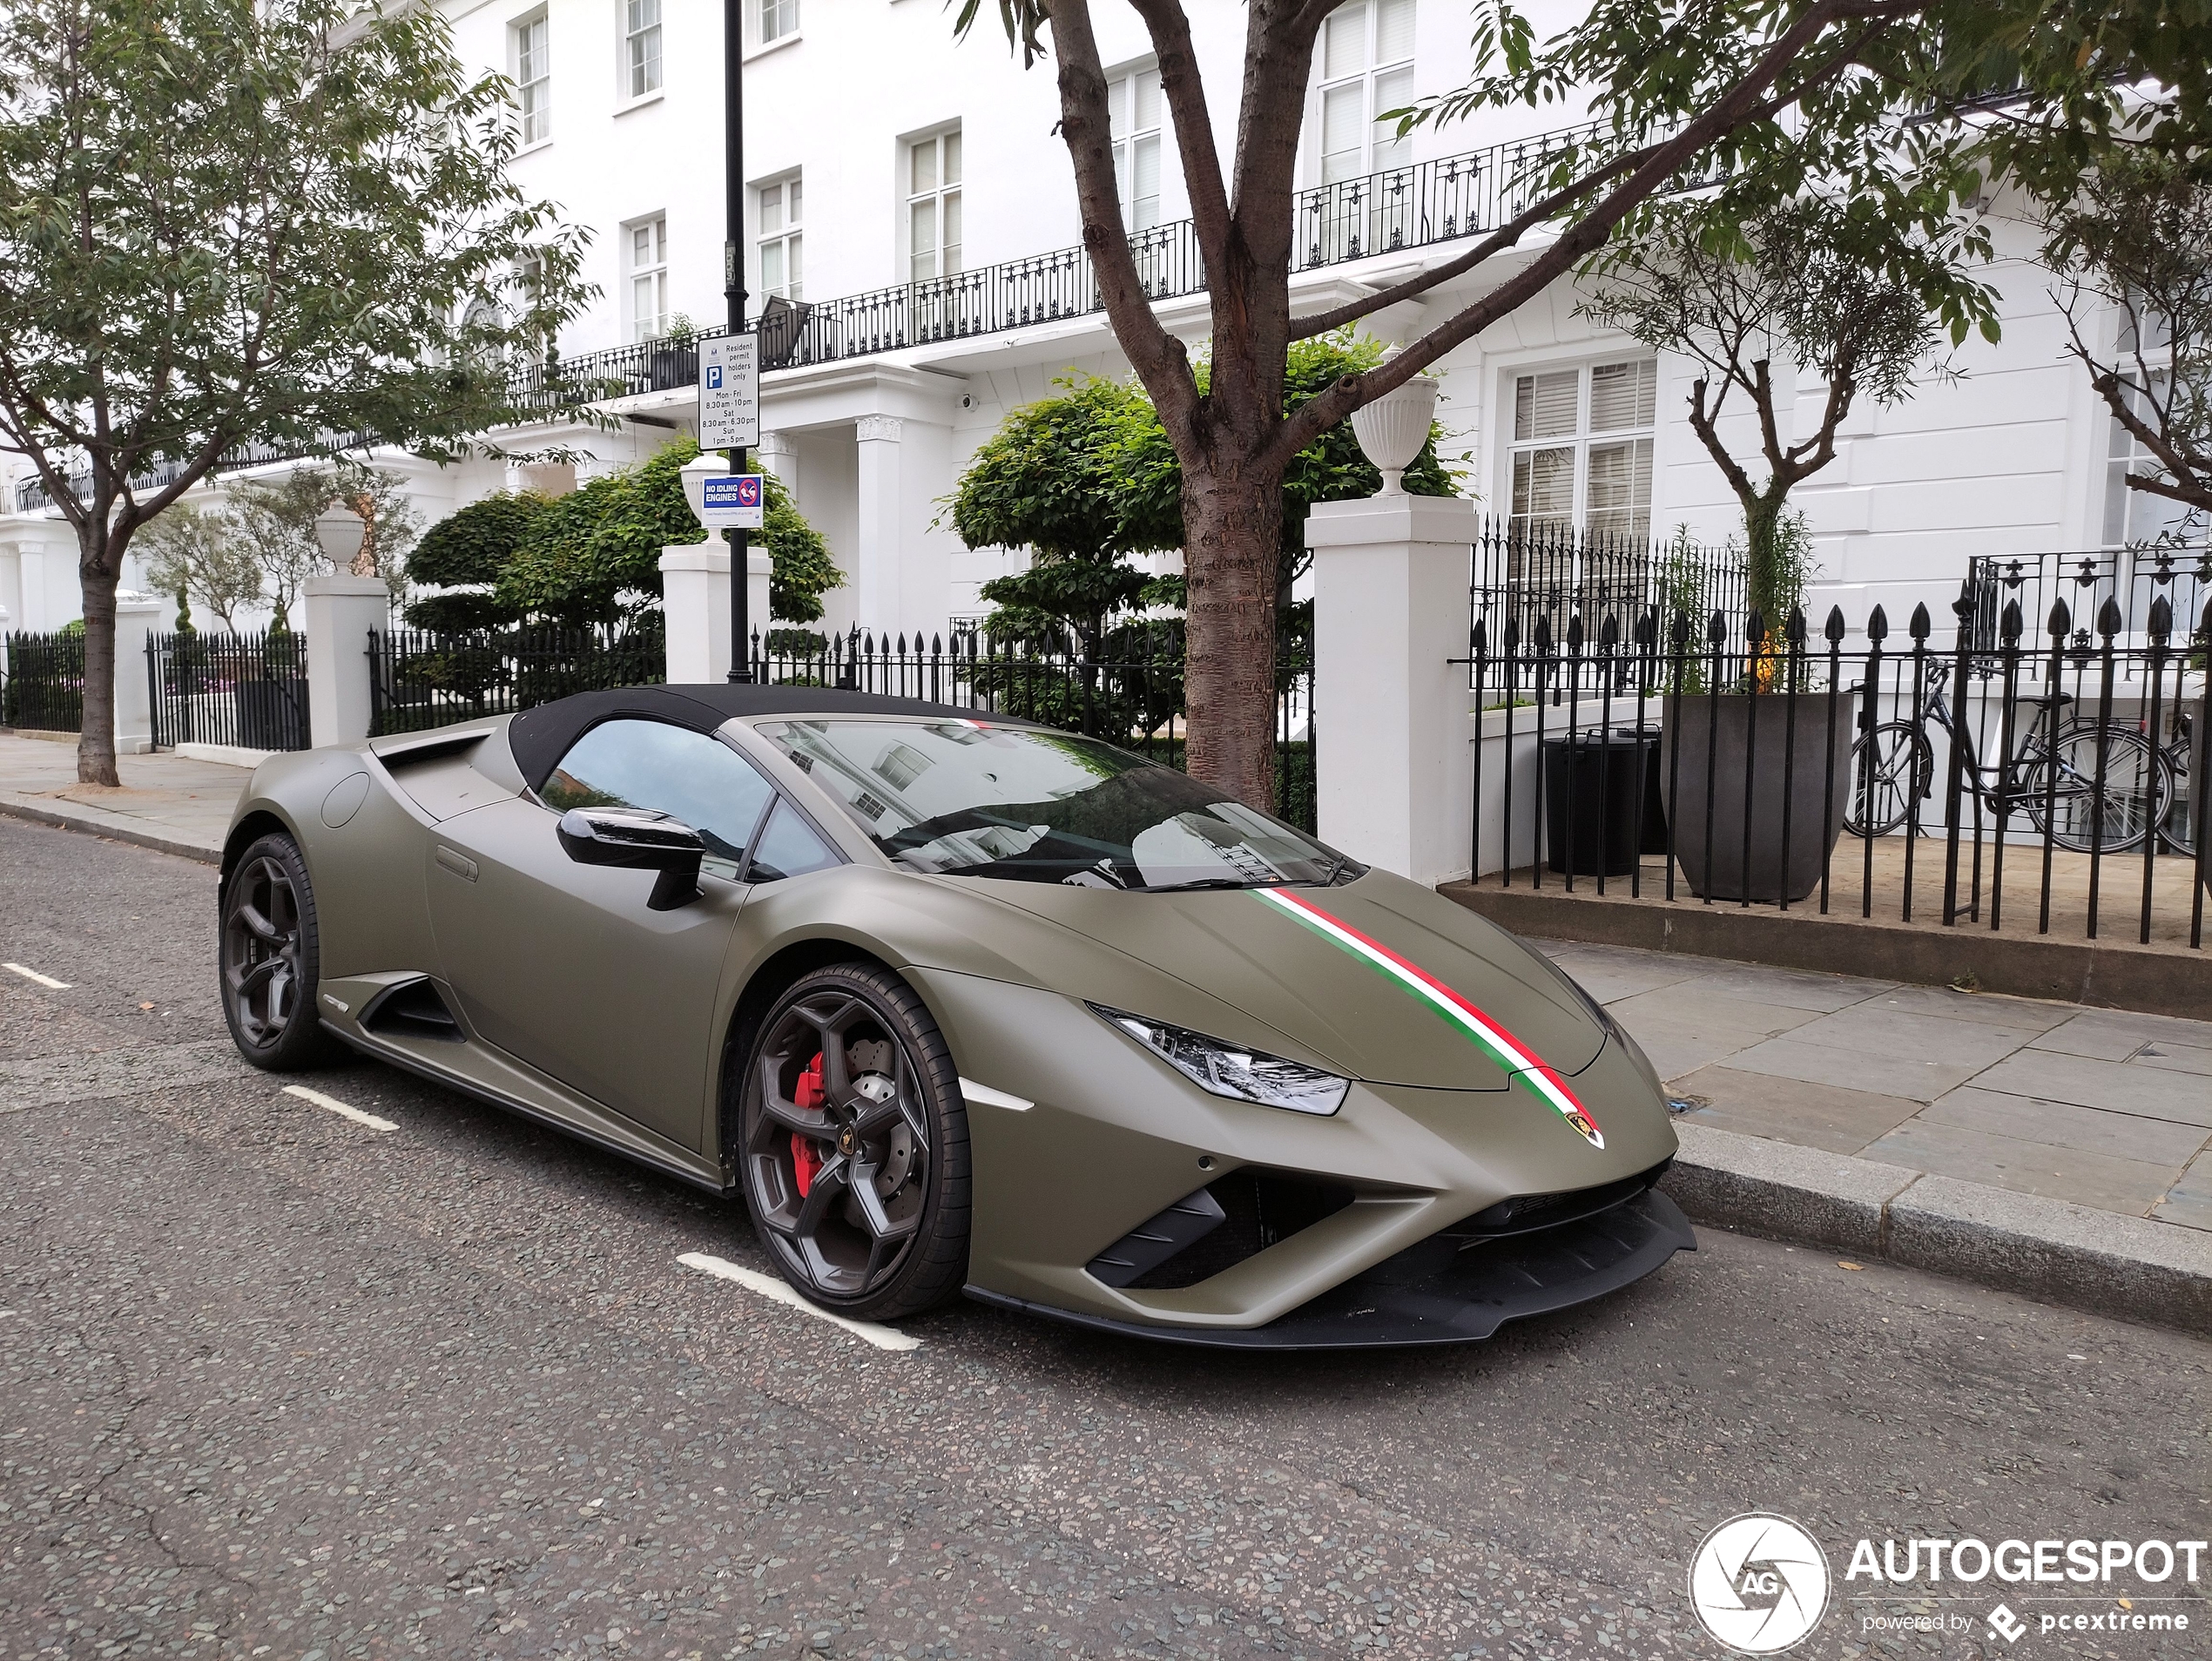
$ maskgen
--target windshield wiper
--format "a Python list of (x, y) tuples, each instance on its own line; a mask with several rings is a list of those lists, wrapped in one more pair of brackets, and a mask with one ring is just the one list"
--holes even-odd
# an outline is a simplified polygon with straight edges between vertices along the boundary
[(1283, 879), (1250, 881), (1232, 878), (1206, 877), (1179, 882), (1132, 886), (1125, 891), (1135, 893), (1160, 893), (1201, 890), (1233, 890), (1284, 886)]

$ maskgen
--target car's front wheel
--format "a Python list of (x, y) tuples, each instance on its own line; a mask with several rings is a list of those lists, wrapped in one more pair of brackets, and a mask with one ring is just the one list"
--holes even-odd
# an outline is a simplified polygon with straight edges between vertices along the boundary
[(329, 1042), (320, 1028), (314, 1002), (319, 976), (319, 940), (314, 895), (300, 850), (288, 836), (273, 833), (251, 844), (231, 873), (222, 890), (219, 951), (221, 996), (227, 1024), (240, 1055), (253, 1066), (277, 1071), (298, 1070), (328, 1058)]
[(925, 1005), (897, 976), (874, 964), (843, 963), (807, 973), (779, 997), (758, 1026), (738, 1081), (739, 1154), (746, 1197), (760, 1237), (785, 1276), (810, 1300), (841, 1313), (869, 1319), (892, 1319), (928, 1307), (956, 1291), (965, 1277), (969, 1224), (969, 1162), (965, 1115), (949, 1051)]

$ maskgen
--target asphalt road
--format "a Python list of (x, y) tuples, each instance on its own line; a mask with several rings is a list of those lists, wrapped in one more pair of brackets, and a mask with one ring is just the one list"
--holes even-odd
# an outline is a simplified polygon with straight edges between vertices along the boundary
[[(231, 1057), (212, 989), (213, 872), (186, 861), (0, 818), (0, 958), (70, 984), (58, 991), (0, 969), (0, 1656), (1716, 1656), (1683, 1590), (1695, 1546), (1718, 1521), (1750, 1509), (1793, 1516), (1824, 1543), (1837, 1581), (1829, 1615), (1797, 1654), (2205, 1655), (2212, 1607), (2195, 1601), (2190, 1635), (1992, 1638), (1981, 1621), (2001, 1591), (2024, 1615), (2079, 1587), (1977, 1587), (1959, 1604), (1869, 1604), (1841, 1577), (1859, 1536), (2202, 1538), (2212, 1534), (2212, 1345), (1928, 1277), (1722, 1233), (1613, 1300), (1457, 1351), (1325, 1358), (1224, 1356), (1114, 1341), (961, 1304), (906, 1324), (920, 1348), (890, 1353), (677, 1261), (702, 1252), (765, 1270), (740, 1212), (377, 1064), (357, 1060), (302, 1082), (396, 1126), (375, 1131), (293, 1097)], [(1965, 1635), (1867, 1635), (1866, 1611), (1965, 1611)]]

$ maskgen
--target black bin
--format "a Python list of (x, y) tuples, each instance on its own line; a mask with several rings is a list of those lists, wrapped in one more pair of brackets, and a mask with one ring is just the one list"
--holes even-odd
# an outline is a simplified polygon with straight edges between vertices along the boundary
[(1651, 732), (1641, 736), (1632, 730), (1548, 738), (1542, 745), (1548, 869), (1582, 876), (1631, 874), (1646, 842), (1650, 793), (1657, 776), (1658, 736)]

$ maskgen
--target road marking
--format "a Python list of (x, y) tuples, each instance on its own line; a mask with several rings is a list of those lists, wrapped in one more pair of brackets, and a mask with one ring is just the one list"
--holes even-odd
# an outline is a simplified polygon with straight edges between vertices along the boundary
[(813, 1305), (780, 1279), (764, 1274), (708, 1254), (693, 1253), (682, 1254), (678, 1260), (687, 1267), (740, 1285), (765, 1298), (838, 1327), (884, 1350), (903, 1352), (919, 1348), (922, 1340), (884, 1325), (846, 1318)]
[(958, 1081), (962, 1095), (968, 1101), (1015, 1111), (1028, 1111), (1035, 1106), (1034, 1102), (977, 1083), (963, 1077)]
[(282, 1087), (284, 1092), (324, 1109), (374, 1131), (388, 1132), (398, 1129), (395, 1123), (364, 1111), (322, 1093), (301, 1086), (288, 1085)]
[(0, 966), (49, 989), (71, 989), (71, 984), (49, 976), (15, 962), (4, 962)]

